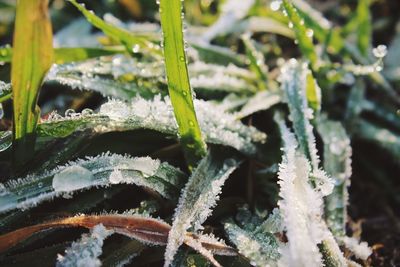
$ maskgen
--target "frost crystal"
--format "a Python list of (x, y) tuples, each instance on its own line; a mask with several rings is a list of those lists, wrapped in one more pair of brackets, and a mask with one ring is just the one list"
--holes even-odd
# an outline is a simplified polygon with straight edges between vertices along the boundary
[(107, 230), (102, 224), (98, 224), (92, 229), (90, 234), (83, 234), (80, 240), (72, 243), (71, 247), (66, 250), (66, 254), (63, 256), (59, 254), (57, 258), (57, 267), (87, 267), (85, 266), (96, 267), (101, 266), (101, 262), (98, 258), (102, 252), (102, 248), (104, 240), (114, 232), (109, 230)]
[(351, 237), (344, 236), (341, 240), (348, 249), (353, 252), (356, 257), (362, 260), (367, 260), (368, 257), (372, 254), (372, 250), (371, 249), (366, 242), (360, 242), (356, 239)]
[(201, 225), (211, 213), (214, 206), (219, 198), (218, 196), (224, 183), (229, 176), (236, 168), (239, 164), (238, 160), (232, 159), (224, 160), (216, 156), (211, 152), (200, 162), (187, 183), (179, 200), (178, 206), (175, 211), (172, 227), (169, 233), (167, 246), (165, 254), (165, 267), (170, 265), (179, 247), (184, 242), (184, 234), (191, 226), (195, 231), (202, 228)]

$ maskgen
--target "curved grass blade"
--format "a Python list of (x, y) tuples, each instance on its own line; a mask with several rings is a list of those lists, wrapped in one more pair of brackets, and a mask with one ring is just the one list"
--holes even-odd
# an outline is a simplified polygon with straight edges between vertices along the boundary
[(239, 166), (240, 162), (235, 158), (230, 158), (226, 159), (225, 154), (217, 150), (211, 150), (207, 156), (203, 158), (192, 174), (184, 189), (175, 212), (172, 227), (169, 233), (167, 246), (165, 254), (165, 267), (169, 266), (173, 261), (175, 255), (184, 241), (184, 233), (190, 228), (197, 230), (202, 228), (202, 224), (212, 212), (212, 208), (216, 203), (219, 198), (218, 196), (224, 183), (231, 173)]
[[(147, 245), (166, 245), (171, 226), (161, 220), (145, 216), (118, 214), (105, 214), (103, 215), (80, 215), (52, 221), (22, 228), (0, 236), (0, 252), (3, 252), (28, 238), (34, 234), (45, 230), (69, 227), (82, 227), (90, 229), (101, 223), (106, 229), (114, 232), (137, 240)], [(200, 247), (208, 251), (212, 251), (218, 255), (236, 255), (236, 251), (222, 242), (213, 239), (205, 238), (200, 235), (184, 232), (184, 242), (210, 260), (213, 260), (212, 255), (204, 254), (199, 249)]]
[(126, 30), (115, 26), (111, 24), (106, 22), (97, 16), (92, 12), (86, 9), (84, 5), (79, 3), (75, 0), (67, 0), (70, 2), (81, 12), (92, 25), (101, 30), (104, 34), (126, 46), (128, 52), (132, 53), (145, 52), (153, 56), (161, 56), (161, 51), (158, 45), (156, 45), (144, 38), (133, 34)]
[(167, 199), (176, 200), (185, 177), (184, 173), (168, 164), (147, 157), (137, 158), (107, 153), (100, 156), (87, 158), (71, 162), (64, 166), (58, 167), (52, 170), (36, 175), (30, 175), (24, 178), (9, 181), (5, 185), (0, 184), (1, 191), (0, 198), (0, 213), (14, 209), (26, 209), (36, 205), (42, 202), (59, 196), (71, 194), (77, 191), (97, 186), (109, 186), (115, 184), (134, 184), (145, 187), (156, 192)]
[[(177, 137), (178, 135), (178, 128), (168, 97), (161, 101), (160, 97), (156, 97), (152, 100), (146, 100), (142, 98), (135, 98), (128, 104), (121, 101), (112, 100), (102, 105), (100, 109), (99, 113), (87, 112), (66, 114), (69, 116), (63, 117), (57, 114), (51, 115), (48, 120), (42, 122), (37, 129), (40, 136), (64, 137), (69, 135), (78, 130), (92, 129), (95, 133), (102, 133), (114, 131), (123, 131), (139, 129), (149, 129), (153, 130)], [(255, 128), (243, 125), (235, 116), (225, 112), (223, 108), (206, 101), (199, 100), (195, 100), (195, 105), (199, 115), (199, 120), (207, 142), (215, 144), (230, 146), (247, 155), (255, 155), (257, 151), (256, 144), (265, 142), (266, 135)], [(218, 118), (215, 114), (219, 114)]]
[(178, 127), (180, 138), (186, 158), (190, 166), (195, 166), (198, 161), (206, 154), (206, 145), (202, 137), (201, 131), (198, 123), (193, 102), (193, 95), (189, 80), (189, 76), (187, 68), (184, 37), (183, 36), (182, 13), (182, 0), (160, 0), (160, 11), (161, 23), (163, 34), (163, 45), (168, 88)]
[(291, 24), (295, 33), (296, 39), (298, 41), (299, 47), (302, 53), (310, 62), (311, 67), (314, 71), (318, 70), (320, 63), (317, 55), (316, 50), (312, 42), (312, 36), (311, 31), (307, 30), (302, 21), (302, 17), (299, 14), (296, 9), (291, 3), (291, 2), (287, 0), (283, 0), (282, 3), (283, 7), (287, 14)]
[[(40, 111), (37, 105), (37, 99), (42, 82), (53, 61), (52, 36), (51, 24), (48, 13), (48, 0), (18, 0), (13, 44), (11, 77), (13, 92), (13, 111), (14, 139), (20, 144), (15, 147), (16, 157), (19, 162), (23, 162), (32, 155), (28, 151), (33, 150), (33, 144), (27, 139), (32, 139), (40, 115)], [(25, 137), (28, 135), (32, 137)]]
[[(72, 113), (65, 117), (55, 114), (51, 115), (47, 121), (43, 121), (39, 126), (38, 132), (41, 136), (64, 137), (69, 135), (76, 131), (90, 129), (95, 133), (102, 133), (114, 131), (123, 131), (139, 129), (148, 129), (153, 130), (177, 137), (178, 133), (178, 127), (170, 104), (168, 98), (163, 101), (158, 96), (151, 100), (147, 100), (140, 98), (136, 98), (129, 104), (119, 101), (112, 100), (100, 107), (99, 113), (95, 114), (91, 112), (76, 113)], [(230, 146), (238, 150), (247, 155), (255, 155), (257, 151), (256, 143), (265, 143), (266, 135), (255, 128), (250, 126), (245, 126), (232, 115), (225, 112), (223, 108), (201, 100), (196, 100), (195, 105), (198, 111), (201, 127), (205, 133), (206, 141), (210, 143)], [(221, 114), (217, 118), (215, 114)]]
[[(123, 47), (115, 46), (113, 47), (96, 48), (86, 47), (72, 47), (58, 48), (54, 48), (53, 52), (54, 56), (54, 60), (56, 64), (63, 64), (71, 62), (75, 62), (97, 57), (118, 54), (126, 53), (126, 49)], [(7, 46), (5, 47), (0, 47), (0, 63), (6, 63), (11, 62), (12, 54), (12, 48)]]

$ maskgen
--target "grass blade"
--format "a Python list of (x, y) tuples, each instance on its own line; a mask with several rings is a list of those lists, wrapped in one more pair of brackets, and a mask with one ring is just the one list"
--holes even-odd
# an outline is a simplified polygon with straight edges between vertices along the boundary
[(175, 212), (172, 227), (169, 233), (167, 246), (165, 254), (165, 267), (170, 266), (178, 249), (184, 243), (184, 233), (190, 228), (197, 230), (202, 228), (201, 225), (211, 213), (211, 209), (219, 198), (218, 196), (224, 183), (229, 176), (238, 166), (240, 162), (233, 158), (229, 159), (225, 159), (224, 155), (219, 151), (210, 150), (212, 151), (202, 160), (194, 171), (184, 189)]
[(187, 66), (185, 50), (185, 43), (183, 34), (182, 11), (182, 0), (160, 0), (160, 7), (161, 24), (163, 33), (163, 46), (164, 50), (165, 64), (169, 93), (178, 125), (181, 143), (182, 143), (186, 158), (189, 164), (193, 166), (200, 159), (206, 154), (206, 146), (203, 140), (200, 128), (197, 119), (193, 103), (193, 96), (189, 80), (189, 76)]
[(318, 57), (315, 51), (316, 51), (312, 41), (312, 35), (310, 31), (304, 26), (304, 22), (302, 18), (294, 6), (287, 0), (283, 0), (282, 4), (287, 14), (291, 24), (295, 33), (296, 39), (298, 42), (299, 47), (302, 53), (310, 62), (311, 67), (314, 71), (318, 70), (319, 66), (319, 62)]
[(51, 24), (48, 13), (48, 0), (19, 0), (17, 6), (15, 28), (13, 44), (11, 79), (13, 88), (14, 140), (18, 141), (20, 149), (14, 147), (19, 161), (23, 162), (31, 154), (21, 150), (26, 150), (26, 145), (32, 137), (26, 138), (27, 135), (33, 136), (40, 113), (37, 103), (38, 94), (43, 80), (53, 61), (52, 38), (52, 31)]
[(67, 0), (70, 2), (81, 12), (92, 25), (101, 30), (104, 34), (117, 41), (124, 45), (130, 53), (146, 52), (150, 55), (160, 56), (161, 52), (158, 45), (156, 45), (144, 38), (139, 36), (136, 36), (128, 31), (124, 29), (119, 28), (111, 24), (106, 22), (97, 16), (92, 12), (86, 9), (84, 5), (79, 3), (75, 0)]
[(352, 171), (351, 166), (351, 158), (352, 150), (350, 144), (350, 140), (343, 126), (338, 122), (331, 121), (325, 118), (320, 118), (318, 125), (318, 130), (323, 140), (324, 146), (323, 155), (324, 161), (323, 163), (325, 171), (334, 179), (334, 188), (332, 194), (325, 197), (325, 211), (327, 224), (336, 238), (345, 236), (345, 228), (347, 221), (348, 188)]

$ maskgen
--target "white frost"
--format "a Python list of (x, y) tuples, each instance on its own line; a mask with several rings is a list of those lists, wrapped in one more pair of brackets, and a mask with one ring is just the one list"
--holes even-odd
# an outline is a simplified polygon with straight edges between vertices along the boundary
[(70, 248), (67, 249), (65, 255), (63, 256), (59, 254), (57, 257), (56, 267), (96, 267), (101, 266), (101, 262), (98, 258), (102, 253), (102, 248), (104, 240), (114, 232), (106, 229), (102, 224), (98, 224), (92, 229), (90, 234), (83, 234), (80, 240), (73, 242)]
[(372, 253), (372, 249), (368, 246), (367, 242), (361, 242), (356, 239), (352, 237), (344, 236), (341, 240), (349, 250), (353, 252), (356, 257), (362, 260), (367, 260), (367, 259)]

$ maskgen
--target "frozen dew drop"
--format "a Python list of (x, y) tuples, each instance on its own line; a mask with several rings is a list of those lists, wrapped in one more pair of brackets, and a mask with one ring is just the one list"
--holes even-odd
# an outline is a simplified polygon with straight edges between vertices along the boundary
[(306, 32), (306, 36), (311, 37), (309, 38), (313, 37), (314, 33), (315, 32), (311, 29), (307, 29)]
[(383, 67), (380, 65), (379, 65), (375, 67), (375, 71), (379, 72), (382, 71)]
[(75, 110), (73, 109), (67, 109), (65, 112), (65, 117), (70, 117), (75, 114)]
[(280, 9), (282, 1), (281, 3), (281, 0), (275, 0), (270, 3), (270, 7), (272, 11), (278, 11)]
[(385, 57), (387, 53), (387, 49), (386, 45), (378, 45), (377, 47), (372, 50), (373, 54), (376, 58), (381, 58)]
[(132, 52), (135, 53), (139, 53), (140, 49), (140, 46), (137, 44), (135, 44), (132, 49)]
[(92, 173), (87, 169), (78, 165), (77, 165), (67, 167), (55, 175), (54, 176), (52, 184), (53, 187), (56, 192), (63, 192), (72, 191), (83, 188), (87, 187), (93, 184), (94, 177)]
[(93, 110), (89, 108), (84, 108), (86, 109), (83, 109), (81, 113), (82, 113), (83, 117), (84, 116), (92, 115), (93, 114)]
[(289, 28), (293, 28), (294, 26), (292, 22), (289, 22), (288, 25)]

